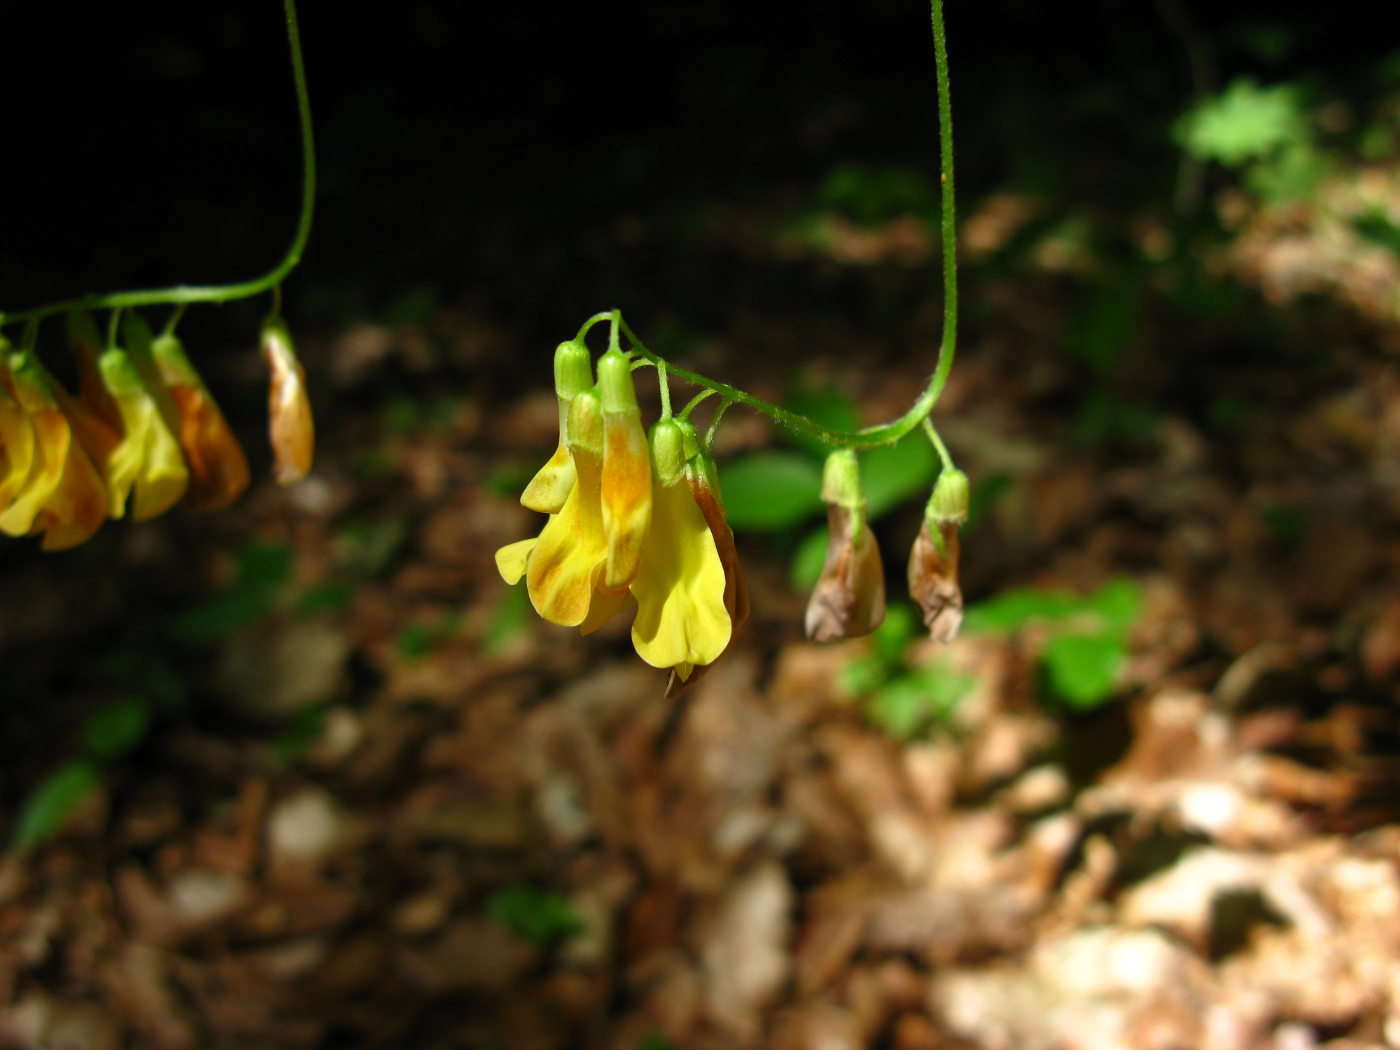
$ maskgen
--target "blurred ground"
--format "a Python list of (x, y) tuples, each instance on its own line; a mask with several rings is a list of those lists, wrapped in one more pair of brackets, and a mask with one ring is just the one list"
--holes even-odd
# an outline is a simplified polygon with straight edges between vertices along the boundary
[[(1400, 898), (1395, 709), (1400, 671), (1398, 256), (1357, 232), (1357, 217), (1400, 216), (1400, 167), (1384, 158), (1349, 163), (1291, 206), (1265, 206), (1230, 180), (1208, 183), (1194, 220), (1160, 202), (1109, 219), (1008, 177), (973, 188), (962, 214), (964, 321), (959, 361), (936, 417), (960, 463), (980, 486), (978, 519), (964, 532), (964, 589), (973, 606), (1019, 587), (1087, 594), (1126, 578), (1141, 596), (1109, 694), (1077, 709), (1054, 701), (1043, 658), (1052, 630), (970, 631), (945, 650), (897, 637), (883, 660), (931, 696), (950, 677), (967, 684), (948, 711), (896, 728), (850, 671), (877, 651), (870, 640), (821, 648), (800, 640), (803, 595), (788, 583), (797, 532), (740, 533), (755, 615), (716, 668), (675, 702), (616, 627), (588, 640), (539, 622), (494, 573), (493, 551), (539, 527), (514, 496), (554, 441), (555, 404), (543, 362), (591, 311), (618, 305), (658, 350), (775, 399), (812, 386), (845, 392), (871, 422), (902, 411), (931, 367), (941, 320), (937, 261), (917, 195), (878, 215), (853, 215), (788, 171), (756, 168), (735, 194), (658, 196), (562, 219), (556, 254), (510, 247), (506, 233), (530, 230), (531, 192), (506, 192), (493, 236), (461, 248), (480, 289), (378, 269), (356, 281), (308, 264), (298, 336), (314, 385), (321, 439), (315, 476), (288, 491), (263, 481), (231, 512), (113, 525), (72, 555), (42, 556), (21, 542), (0, 549), (0, 657), (5, 665), (1, 789), (9, 834), (53, 770), (81, 760), (97, 786), (57, 814), (47, 842), (0, 857), (0, 1048), (565, 1049), (1302, 1048), (1400, 1045)], [(231, 312), (202, 323), (216, 388), (261, 464), (258, 370)], [(919, 519), (917, 498), (878, 520), (893, 596)], [(736, 412), (720, 434), (720, 469), (776, 438)], [(846, 85), (809, 104), (837, 124)], [(367, 218), (329, 217), (332, 245)], [(421, 250), (438, 265), (448, 237)]]

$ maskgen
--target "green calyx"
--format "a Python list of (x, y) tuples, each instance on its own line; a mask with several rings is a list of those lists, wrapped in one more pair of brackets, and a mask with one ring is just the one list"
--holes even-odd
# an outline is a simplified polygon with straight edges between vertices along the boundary
[(940, 475), (925, 510), (925, 517), (932, 525), (951, 524), (960, 524), (967, 519), (970, 495), (969, 481), (965, 473), (958, 469), (952, 468), (943, 471)]
[(598, 360), (597, 373), (603, 411), (608, 414), (640, 413), (633, 379), (630, 359), (619, 350), (610, 349)]
[(865, 503), (860, 477), (857, 454), (851, 449), (839, 449), (829, 454), (824, 464), (821, 497), (824, 503), (844, 508), (854, 513), (860, 510)]
[(557, 395), (562, 402), (569, 402), (578, 395), (594, 386), (594, 382), (591, 365), (591, 356), (586, 346), (579, 342), (571, 340), (559, 344), (555, 351), (554, 366), (555, 387)]

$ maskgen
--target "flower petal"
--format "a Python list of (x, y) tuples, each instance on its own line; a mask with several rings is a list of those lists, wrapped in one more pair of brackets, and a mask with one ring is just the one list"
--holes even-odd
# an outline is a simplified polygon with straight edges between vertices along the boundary
[(709, 664), (723, 652), (732, 634), (731, 616), (725, 605), (726, 574), (706, 520), (683, 478), (668, 486), (655, 477), (652, 518), (638, 571), (630, 588), (639, 605), (632, 631), (633, 644), (641, 658), (655, 667), (668, 668), (683, 664)]
[(528, 483), (520, 498), (521, 504), (527, 508), (541, 513), (556, 514), (560, 512), (576, 480), (576, 471), (572, 459), (562, 439), (553, 454)]
[(578, 477), (561, 510), (546, 523), (530, 556), (526, 575), (530, 598), (537, 612), (545, 619), (562, 626), (578, 626), (587, 619), (594, 592), (602, 574), (606, 553), (599, 501), (600, 471), (599, 457), (585, 450), (577, 450), (573, 456)]
[(506, 545), (496, 551), (495, 560), (499, 572), (506, 583), (513, 586), (525, 575), (530, 553), (538, 542), (538, 537), (532, 537)]

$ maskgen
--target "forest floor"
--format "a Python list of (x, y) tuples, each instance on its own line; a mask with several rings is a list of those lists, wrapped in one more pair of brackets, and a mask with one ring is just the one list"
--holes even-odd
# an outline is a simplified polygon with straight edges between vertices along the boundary
[[(971, 608), (1015, 588), (1086, 596), (1126, 579), (1139, 601), (1109, 694), (1073, 709), (1050, 696), (1043, 657), (1057, 627), (1033, 616), (1016, 630), (968, 630), (947, 648), (896, 637), (882, 673), (913, 683), (914, 720), (882, 719), (851, 666), (872, 666), (871, 639), (820, 647), (801, 639), (803, 596), (788, 583), (792, 535), (739, 533), (755, 614), (714, 669), (673, 702), (617, 624), (590, 639), (537, 621), (494, 572), (493, 551), (539, 528), (514, 493), (555, 441), (555, 406), (546, 371), (524, 374), (520, 331), (498, 317), (431, 304), (412, 318), (301, 335), (323, 412), (315, 476), (285, 491), (264, 482), (228, 513), (106, 528), (94, 554), (5, 553), (3, 643), (10, 657), (6, 800), (11, 806), (80, 744), (82, 713), (125, 691), (152, 698), (151, 724), (45, 843), (0, 857), (0, 1048), (236, 1048), (736, 1050), (1358, 1047), (1400, 1044), (1400, 587), (1400, 415), (1395, 258), (1330, 247), (1325, 205), (1282, 217), (1235, 216), (1237, 235), (1200, 266), (1234, 289), (1248, 314), (1186, 319), (1149, 281), (1141, 287), (1141, 332), (1116, 370), (1093, 369), (1061, 351), (1082, 290), (1104, 277), (1049, 234), (1016, 265), (990, 262), (1029, 214), (1012, 198), (978, 204), (965, 224), (964, 339), (937, 421), (982, 501), (964, 537), (964, 588)], [(655, 340), (684, 363), (780, 400), (798, 381), (846, 392), (870, 422), (901, 412), (933, 364), (940, 314), (928, 231), (915, 222), (862, 230), (828, 216), (820, 241), (761, 237), (762, 223), (738, 213), (711, 216), (684, 281), (808, 283), (786, 310), (738, 305), (700, 336), (673, 323)], [(876, 523), (897, 600), (919, 497)], [(720, 465), (777, 439), (736, 411), (719, 436)], [(955, 701), (933, 711), (939, 676), (964, 683)], [(1394, 172), (1372, 177), (1400, 200)], [(58, 689), (71, 718), (46, 710)]]

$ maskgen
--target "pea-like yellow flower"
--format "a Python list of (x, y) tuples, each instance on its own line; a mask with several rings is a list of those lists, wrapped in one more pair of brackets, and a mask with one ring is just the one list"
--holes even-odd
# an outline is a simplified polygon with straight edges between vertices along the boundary
[(625, 592), (637, 573), (652, 512), (652, 466), (647, 437), (642, 425), (629, 359), (615, 348), (602, 355), (598, 365), (598, 380), (603, 418), (603, 454), (600, 491), (603, 527), (607, 550), (602, 588), (611, 593)]
[(550, 516), (537, 539), (517, 542), (497, 551), (498, 568), (507, 582), (517, 582), (524, 574), (531, 602), (541, 617), (560, 626), (582, 626), (587, 630), (598, 625), (625, 604), (625, 595), (603, 595), (600, 590), (607, 557), (607, 544), (602, 521), (601, 492), (603, 444), (603, 422), (599, 396), (590, 390), (571, 398), (566, 443), (577, 477), (558, 513)]
[(0, 512), (7, 510), (16, 500), (27, 484), (35, 458), (35, 434), (33, 424), (12, 392), (8, 376), (8, 363), (6, 355), (0, 350)]
[(122, 421), (122, 440), (109, 456), (103, 467), (112, 518), (121, 516), (129, 509), (134, 520), (146, 520), (165, 512), (183, 497), (188, 488), (189, 472), (177, 438), (160, 410), (157, 400), (128, 355), (122, 348), (114, 346), (104, 350), (97, 362), (103, 385), (116, 406)]
[(33, 453), (26, 481), (6, 508), (0, 514), (0, 530), (15, 537), (42, 531), (44, 550), (66, 549), (90, 537), (105, 518), (106, 504), (101, 483), (85, 451), (74, 441), (72, 427), (55, 394), (56, 386), (33, 354), (23, 351), (9, 355), (7, 379), (10, 393), (32, 426)]
[(263, 322), (261, 334), (261, 352), (270, 369), (269, 406), (269, 433), (274, 459), (275, 474), (279, 483), (286, 485), (298, 481), (309, 472), (314, 454), (314, 425), (307, 391), (304, 371), (295, 353), (289, 331), (284, 321), (278, 317), (270, 317)]
[(808, 638), (821, 642), (870, 634), (884, 621), (886, 606), (884, 573), (878, 546), (869, 525), (856, 457), (851, 450), (839, 450), (829, 455), (824, 469), (822, 497), (828, 506), (829, 541), (824, 567), (807, 606), (804, 625)]
[(548, 514), (558, 514), (576, 480), (575, 466), (567, 445), (569, 410), (573, 398), (594, 385), (590, 354), (584, 345), (575, 341), (561, 343), (556, 349), (554, 363), (555, 384), (559, 415), (559, 438), (555, 452), (527, 485), (519, 500), (528, 509)]
[(219, 510), (231, 504), (249, 486), (250, 474), (246, 457), (220, 409), (200, 376), (190, 363), (179, 339), (172, 333), (165, 333), (153, 339), (152, 354), (160, 378), (173, 400), (178, 419), (178, 437), (189, 471), (189, 485), (184, 504), (193, 510)]
[(687, 480), (684, 430), (674, 419), (663, 419), (652, 428), (653, 499), (651, 519), (631, 591), (638, 604), (631, 637), (639, 656), (654, 667), (670, 668), (684, 682), (697, 665), (709, 665), (726, 649), (732, 635), (734, 616), (725, 601), (726, 591), (733, 587), (733, 601), (738, 602), (739, 583), (728, 578), (714, 533)]

